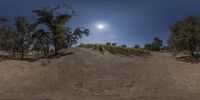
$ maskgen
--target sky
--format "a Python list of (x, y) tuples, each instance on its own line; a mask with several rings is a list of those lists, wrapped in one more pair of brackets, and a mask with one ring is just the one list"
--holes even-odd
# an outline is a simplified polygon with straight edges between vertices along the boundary
[[(170, 26), (177, 21), (182, 20), (187, 16), (200, 15), (200, 0), (67, 0), (70, 7), (77, 13), (71, 20), (68, 24), (69, 25), (74, 28), (77, 27), (84, 27), (90, 29), (90, 35), (81, 39), (78, 43), (102, 43), (111, 42), (111, 43), (115, 42), (120, 45), (125, 44), (129, 46), (134, 46), (135, 44), (139, 44), (142, 46), (145, 44), (152, 42), (154, 37), (160, 37), (166, 45), (170, 32)], [(0, 0), (0, 15), (5, 16), (11, 19), (17, 16), (27, 16), (31, 20), (33, 15), (32, 10), (36, 8), (43, 7), (52, 6), (62, 2), (64, 0)], [(104, 27), (103, 29), (96, 27), (99, 25), (103, 25)]]

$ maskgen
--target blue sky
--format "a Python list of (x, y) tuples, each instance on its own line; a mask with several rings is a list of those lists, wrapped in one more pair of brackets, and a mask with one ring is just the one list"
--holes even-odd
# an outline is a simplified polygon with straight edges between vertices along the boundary
[[(170, 32), (169, 28), (171, 24), (175, 23), (176, 21), (181, 20), (187, 16), (194, 15), (200, 15), (200, 0), (68, 0), (70, 6), (76, 11), (77, 15), (72, 18), (72, 20), (68, 24), (74, 27), (82, 26), (90, 29), (91, 33), (89, 37), (85, 37), (79, 42), (88, 43), (95, 43), (116, 42), (119, 44), (126, 44), (132, 46), (135, 44), (139, 44), (143, 46), (144, 44), (152, 42), (154, 37), (159, 37), (166, 42), (169, 36)], [(31, 10), (35, 8), (54, 5), (61, 2), (61, 0), (0, 0), (0, 15), (8, 17), (12, 19), (16, 16), (27, 16), (30, 20), (32, 15)], [(105, 30), (100, 30), (95, 27), (96, 23), (102, 23), (108, 26)]]

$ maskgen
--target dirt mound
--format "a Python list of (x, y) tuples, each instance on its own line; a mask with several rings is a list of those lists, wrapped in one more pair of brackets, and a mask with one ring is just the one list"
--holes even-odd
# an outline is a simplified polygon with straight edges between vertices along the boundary
[[(115, 65), (121, 61), (118, 59), (122, 57), (115, 58), (114, 56), (106, 54), (107, 55), (92, 50), (75, 48), (68, 50), (61, 50), (59, 56), (55, 58), (47, 59), (41, 59), (33, 62), (12, 60), (2, 61), (0, 63), (0, 75), (1, 79), (0, 84), (0, 95), (4, 96), (7, 95), (33, 95), (44, 94), (48, 96), (48, 93), (52, 93), (56, 91), (63, 91), (72, 94), (86, 95), (86, 94), (90, 95), (91, 94), (97, 95), (101, 93), (111, 91), (113, 87), (115, 89), (124, 88), (120, 86), (122, 83), (120, 82), (110, 74), (113, 69), (110, 65)], [(119, 73), (112, 73), (116, 75)], [(109, 91), (105, 89), (110, 88)], [(113, 70), (118, 70), (117, 68)], [(126, 64), (129, 62), (125, 63)]]
[[(148, 58), (140, 57), (131, 57), (119, 55), (113, 55), (108, 53), (104, 54), (98, 52), (92, 49), (76, 48), (65, 50), (61, 50), (59, 55), (56, 58), (42, 59), (33, 62), (23, 61), (0, 61), (0, 75), (1, 79), (0, 84), (0, 97), (22, 98), (44, 98), (44, 100), (113, 100), (159, 100), (168, 100), (169, 97), (172, 100), (182, 100), (182, 98), (188, 98), (192, 97), (192, 100), (196, 100), (200, 92), (199, 81), (198, 79), (200, 75), (199, 73), (200, 69), (198, 64), (193, 65), (182, 62), (179, 62), (172, 58), (170, 54), (166, 53), (153, 53), (153, 56)], [(22, 99), (27, 100), (29, 99)]]

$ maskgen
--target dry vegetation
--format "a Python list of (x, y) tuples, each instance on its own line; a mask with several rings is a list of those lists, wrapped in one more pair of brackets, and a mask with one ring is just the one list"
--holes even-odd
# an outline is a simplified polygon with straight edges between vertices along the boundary
[(135, 49), (137, 48), (131, 48), (119, 46), (115, 46), (100, 44), (82, 44), (80, 45), (79, 46), (79, 47), (90, 48), (96, 49), (102, 52), (108, 51), (109, 52), (113, 54), (119, 54), (128, 55), (132, 56), (130, 55), (143, 56), (148, 56), (152, 54), (148, 51), (140, 48)]

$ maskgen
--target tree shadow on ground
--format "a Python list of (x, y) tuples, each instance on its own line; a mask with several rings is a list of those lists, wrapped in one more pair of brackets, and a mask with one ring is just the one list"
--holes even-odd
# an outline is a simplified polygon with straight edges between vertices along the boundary
[(198, 56), (183, 56), (175, 58), (180, 61), (182, 61), (192, 63), (199, 63), (200, 61), (200, 57)]
[(61, 58), (61, 57), (74, 54), (75, 53), (70, 51), (68, 52), (64, 52), (66, 53), (61, 52), (56, 55), (52, 55), (45, 57), (49, 59), (57, 58)]
[(60, 58), (65, 56), (74, 54), (75, 53), (70, 51), (68, 52), (60, 52), (56, 55), (51, 54), (53, 55), (51, 55), (38, 57), (26, 57), (22, 60), (19, 58), (21, 57), (12, 57), (8, 56), (0, 55), (0, 61), (9, 60), (16, 60), (24, 61), (33, 62), (38, 61), (42, 59), (48, 59), (46, 60), (51, 59)]

